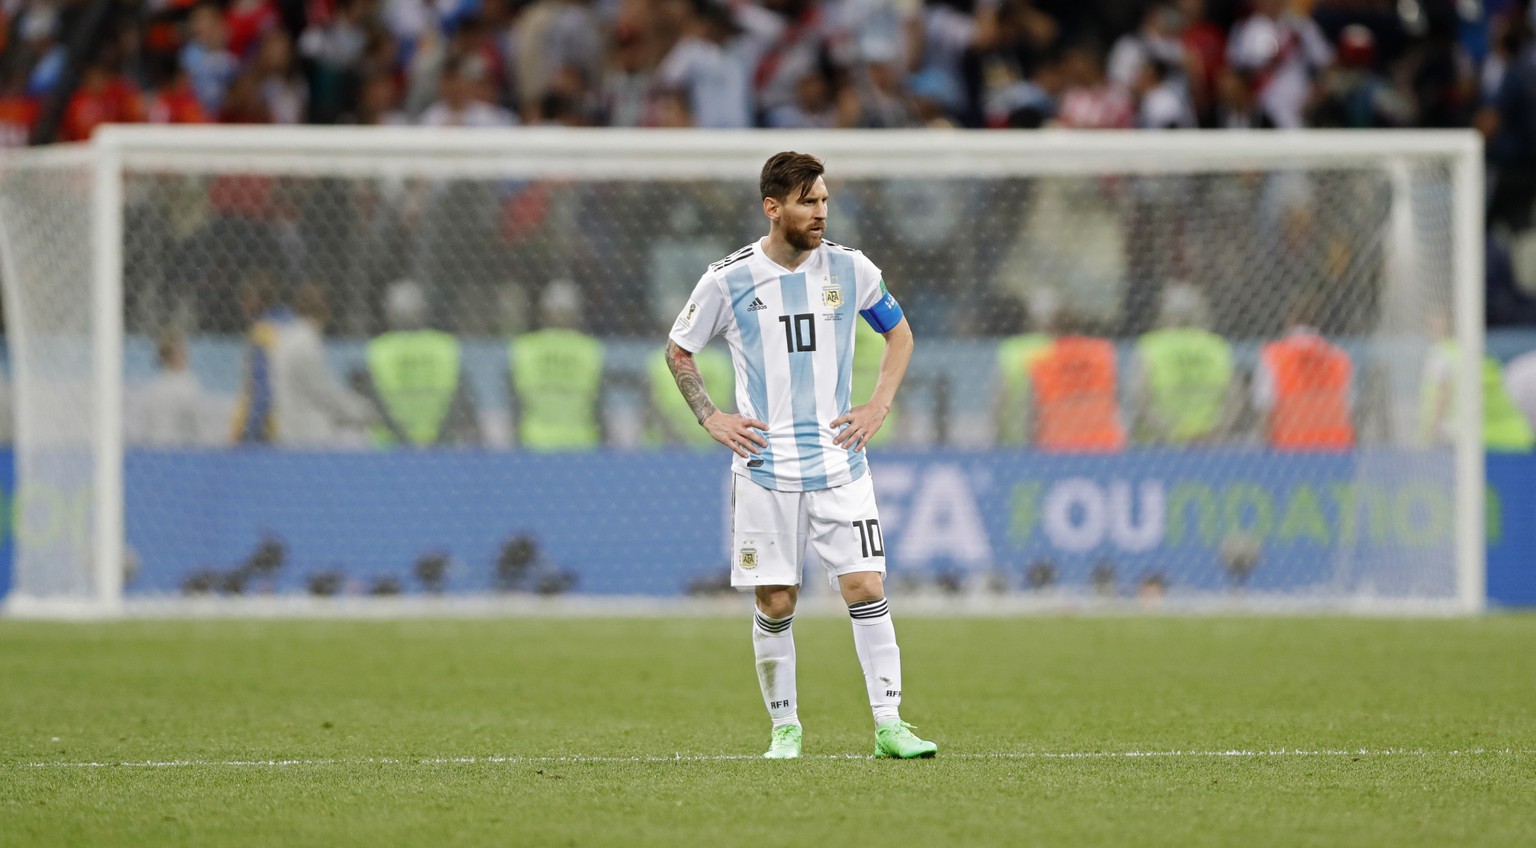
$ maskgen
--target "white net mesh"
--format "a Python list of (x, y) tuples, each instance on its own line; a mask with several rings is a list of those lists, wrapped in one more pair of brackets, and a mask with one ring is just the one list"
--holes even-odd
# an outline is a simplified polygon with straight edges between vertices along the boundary
[[(704, 444), (658, 359), (666, 332), (704, 266), (764, 234), (756, 170), (782, 137), (681, 148), (621, 135), (529, 144), (486, 137), (315, 133), (177, 149), (129, 145), (124, 152), (125, 518), (133, 595), (539, 592), (670, 596), (721, 591), (729, 559), (725, 450)], [(1036, 155), (1025, 149), (938, 155), (897, 133), (890, 142), (829, 136), (792, 141), (828, 157), (832, 239), (862, 249), (883, 270), (919, 341), (893, 420), (871, 454), (892, 578), (906, 591), (1011, 598), (1273, 603), (1454, 602), (1457, 594), (1455, 464), (1422, 398), (1424, 361), (1454, 324), (1453, 221), (1452, 156), (1148, 156), (1128, 139), (1122, 151)], [(67, 175), (12, 173), (7, 210), (6, 270), (24, 421), (83, 439), (90, 350), (77, 306), (89, 276), (84, 199), (53, 185)], [(35, 431), (23, 469), (81, 482)], [(700, 358), (714, 397), (730, 408), (729, 367)], [(52, 564), (19, 568), (25, 580), (79, 581)], [(868, 336), (855, 371), (877, 367), (880, 339)], [(855, 400), (867, 397), (873, 380), (856, 373)]]
[(16, 399), (15, 436), (28, 449), (17, 452), (15, 498), (11, 505), (14, 518), (13, 592), (21, 596), (94, 599), (101, 589), (92, 566), (92, 495), (95, 482), (95, 398), (100, 386), (93, 359), (92, 292), (95, 268), (91, 251), (93, 166), (88, 150), (76, 149), (8, 160), (0, 175), (0, 280), (3, 284), (13, 392)]

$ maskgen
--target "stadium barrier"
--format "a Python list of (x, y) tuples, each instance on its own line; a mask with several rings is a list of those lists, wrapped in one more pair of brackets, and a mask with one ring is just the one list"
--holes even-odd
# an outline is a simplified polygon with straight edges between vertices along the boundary
[[(125, 468), (131, 599), (183, 594), (564, 593), (674, 597), (719, 591), (728, 556), (728, 475), (718, 457), (688, 453), (605, 451), (563, 457), (516, 453), (447, 452), (407, 454), (159, 451), (129, 451)], [(1218, 598), (1232, 592), (1299, 594), (1312, 584), (1336, 592), (1341, 581), (1367, 598), (1374, 571), (1391, 569), (1393, 586), (1403, 587), (1401, 562), (1448, 555), (1453, 511), (1449, 490), (1417, 464), (1394, 463), (1393, 454), (1296, 457), (1241, 451), (1219, 464), (1192, 462), (1184, 451), (1138, 451), (1132, 461), (995, 451), (887, 452), (875, 469), (892, 579), (941, 591), (1005, 596)], [(1501, 606), (1536, 606), (1536, 455), (1490, 455), (1488, 467), (1488, 602)], [(18, 533), (42, 544), (75, 538), (85, 514), (82, 492), (36, 491), (16, 500), (10, 450), (0, 454), (0, 483), (7, 520), (0, 548), (0, 598), (7, 588), (11, 546)], [(1363, 487), (1354, 465), (1364, 462), (1408, 470), (1376, 472)], [(132, 496), (146, 485), (160, 488), (156, 498)], [(1355, 557), (1330, 556), (1339, 547), (1353, 547)], [(1443, 579), (1443, 571), (1429, 569), (1422, 579)]]

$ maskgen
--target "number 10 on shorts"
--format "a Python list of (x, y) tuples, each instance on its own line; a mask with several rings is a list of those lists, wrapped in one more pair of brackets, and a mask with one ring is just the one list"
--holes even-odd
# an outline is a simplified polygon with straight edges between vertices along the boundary
[(859, 531), (862, 555), (865, 558), (884, 556), (883, 540), (878, 519), (870, 519), (852, 521), (853, 527)]

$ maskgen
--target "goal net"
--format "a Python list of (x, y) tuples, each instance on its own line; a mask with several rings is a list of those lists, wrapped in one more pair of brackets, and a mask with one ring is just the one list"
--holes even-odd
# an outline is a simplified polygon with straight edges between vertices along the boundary
[[(755, 180), (769, 154), (791, 148), (823, 157), (832, 201), (828, 237), (873, 259), (915, 330), (918, 348), (895, 410), (869, 454), (882, 516), (865, 541), (884, 548), (897, 592), (957, 608), (1084, 606), (1474, 610), (1482, 606), (1481, 167), (1476, 140), (1461, 133), (1127, 134), (848, 132), (821, 134), (112, 127), (86, 146), (6, 155), (0, 168), (0, 270), (17, 421), (13, 609), (105, 608), (196, 599), (393, 596), (679, 598), (730, 593), (729, 474), (724, 450), (701, 439), (659, 359), (664, 338), (704, 268), (767, 232)], [(699, 356), (707, 384), (722, 408), (735, 408), (734, 374), (720, 338)], [(882, 340), (861, 330), (851, 366), (855, 403), (871, 392)], [(818, 281), (832, 310), (851, 279)]]

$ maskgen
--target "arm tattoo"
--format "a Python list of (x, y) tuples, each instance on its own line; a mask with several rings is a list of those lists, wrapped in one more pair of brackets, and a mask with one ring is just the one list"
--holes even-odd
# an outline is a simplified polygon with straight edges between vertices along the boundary
[(678, 387), (700, 424), (716, 412), (717, 408), (710, 399), (703, 383), (702, 377), (692, 354), (669, 340), (666, 352), (667, 363)]

